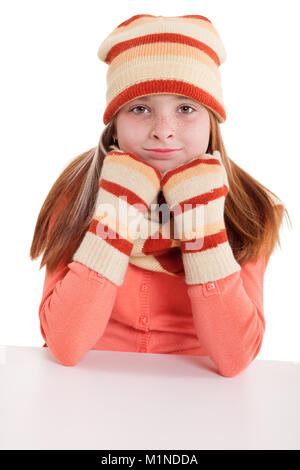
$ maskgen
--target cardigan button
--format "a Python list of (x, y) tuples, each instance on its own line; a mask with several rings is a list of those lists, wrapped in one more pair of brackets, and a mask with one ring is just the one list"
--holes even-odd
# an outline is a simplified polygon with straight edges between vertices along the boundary
[(148, 289), (148, 285), (146, 284), (142, 284), (141, 287), (141, 291), (146, 292)]
[(146, 316), (141, 315), (140, 317), (140, 321), (142, 324), (146, 324), (147, 322), (148, 321)]
[(214, 282), (212, 282), (208, 284), (207, 289), (210, 290), (215, 289), (215, 285)]

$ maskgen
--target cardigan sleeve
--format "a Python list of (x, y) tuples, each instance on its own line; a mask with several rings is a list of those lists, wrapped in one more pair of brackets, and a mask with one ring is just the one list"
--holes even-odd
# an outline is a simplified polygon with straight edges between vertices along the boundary
[[(53, 356), (62, 364), (66, 366), (74, 366), (86, 352), (92, 348), (103, 334), (112, 312), (118, 288), (115, 284), (100, 274), (77, 261), (73, 261), (66, 265), (61, 261), (51, 274), (46, 267), (42, 298), (39, 307), (40, 330), (43, 337)], [(58, 214), (58, 211), (51, 218), (49, 225), (49, 233)]]
[(46, 270), (42, 299), (39, 308), (40, 330), (53, 356), (62, 364), (66, 366), (74, 366), (88, 350), (90, 350), (103, 334), (112, 312), (117, 292), (117, 286), (101, 275), (77, 261), (73, 261), (66, 266), (60, 266), (51, 274)]
[(266, 266), (264, 249), (262, 250), (260, 256), (256, 262), (250, 261), (241, 266), (241, 270), (222, 279), (204, 284), (189, 285), (187, 290), (191, 303), (195, 329), (200, 342), (217, 367), (220, 374), (227, 377), (232, 377), (240, 373), (254, 360), (261, 348), (265, 329), (265, 325), (263, 301), (263, 290), (264, 274)]

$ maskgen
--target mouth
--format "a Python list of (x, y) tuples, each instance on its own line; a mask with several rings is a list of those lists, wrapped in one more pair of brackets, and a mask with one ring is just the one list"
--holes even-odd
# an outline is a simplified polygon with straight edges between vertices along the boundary
[(165, 158), (171, 156), (175, 153), (183, 149), (145, 149), (149, 154), (155, 157), (160, 157)]

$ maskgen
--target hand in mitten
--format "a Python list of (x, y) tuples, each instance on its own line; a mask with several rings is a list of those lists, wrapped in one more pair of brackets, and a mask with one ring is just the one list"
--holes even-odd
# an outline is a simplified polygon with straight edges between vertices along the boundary
[(141, 222), (154, 199), (160, 191), (160, 172), (154, 167), (131, 153), (113, 150), (105, 156), (101, 172), (95, 210), (89, 227), (79, 247), (73, 256), (73, 261), (78, 261), (104, 276), (119, 286), (123, 283), (133, 245), (134, 240)]
[(161, 181), (161, 187), (166, 201), (174, 216), (174, 228), (176, 233), (181, 241), (181, 248), (186, 280), (186, 284), (194, 284), (211, 282), (225, 277), (241, 269), (240, 265), (236, 261), (228, 241), (224, 218), (225, 199), (229, 191), (229, 185), (226, 171), (223, 165), (219, 151), (214, 151), (213, 154), (204, 154), (165, 173)]

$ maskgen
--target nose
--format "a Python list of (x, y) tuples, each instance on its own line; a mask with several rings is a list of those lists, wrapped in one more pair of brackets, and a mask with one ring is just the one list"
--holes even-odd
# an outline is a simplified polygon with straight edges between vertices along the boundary
[(163, 116), (158, 116), (153, 119), (153, 121), (151, 129), (151, 137), (154, 139), (163, 141), (167, 139), (169, 140), (173, 138), (175, 135), (175, 127), (173, 121), (171, 117)]

